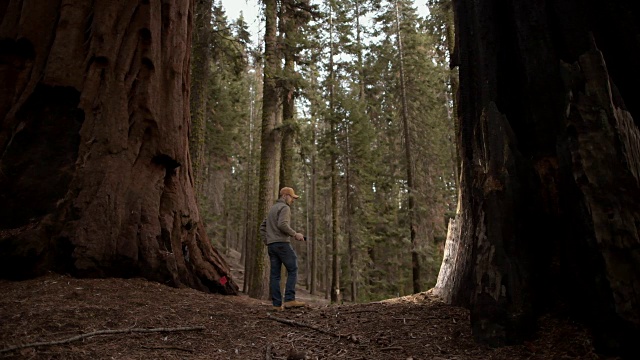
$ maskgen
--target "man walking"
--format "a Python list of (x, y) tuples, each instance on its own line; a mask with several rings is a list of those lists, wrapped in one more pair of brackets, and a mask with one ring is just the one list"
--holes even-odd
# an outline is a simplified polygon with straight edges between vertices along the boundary
[(290, 227), (291, 210), (290, 206), (295, 200), (299, 198), (291, 187), (283, 187), (280, 191), (280, 197), (270, 210), (260, 227), (261, 238), (268, 247), (268, 252), (270, 260), (270, 288), (273, 306), (277, 310), (282, 310), (282, 296), (280, 288), (281, 270), (281, 265), (284, 264), (287, 271), (287, 279), (284, 298), (284, 308), (300, 307), (305, 306), (305, 302), (295, 301), (295, 289), (297, 278), (297, 256), (291, 244), (291, 239), (293, 238), (299, 241), (305, 240), (303, 234), (297, 232)]

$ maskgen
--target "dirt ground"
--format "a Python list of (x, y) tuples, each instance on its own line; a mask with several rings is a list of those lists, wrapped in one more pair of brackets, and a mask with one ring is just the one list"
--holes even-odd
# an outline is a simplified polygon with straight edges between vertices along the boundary
[[(427, 292), (407, 297), (366, 304), (331, 305), (323, 298), (311, 296), (300, 289), (297, 296), (310, 304), (305, 308), (274, 312), (269, 303), (244, 296), (224, 296), (205, 293), (190, 289), (178, 289), (140, 279), (77, 279), (55, 273), (40, 278), (18, 282), (0, 281), (0, 359), (364, 359), (435, 359), (597, 359), (587, 332), (572, 324), (552, 319), (544, 319), (537, 340), (518, 346), (491, 348), (477, 344), (472, 340), (468, 310), (443, 304)], [(236, 269), (236, 277), (242, 278), (241, 269)]]

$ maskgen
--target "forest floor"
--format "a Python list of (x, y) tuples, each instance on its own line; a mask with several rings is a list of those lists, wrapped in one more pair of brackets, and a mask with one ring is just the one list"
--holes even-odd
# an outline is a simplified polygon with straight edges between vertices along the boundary
[[(478, 344), (472, 339), (468, 310), (446, 305), (428, 292), (374, 303), (330, 305), (326, 299), (309, 295), (302, 289), (297, 290), (298, 298), (307, 302), (309, 307), (274, 312), (269, 302), (252, 299), (245, 295), (226, 296), (170, 287), (141, 279), (77, 279), (55, 273), (43, 277), (19, 282), (0, 280), (0, 359), (289, 359), (428, 359), (432, 360), (457, 359), (598, 359), (587, 331), (571, 323), (550, 318), (543, 319), (537, 339), (523, 345), (493, 348)], [(242, 269), (231, 260), (236, 280), (242, 280)]]

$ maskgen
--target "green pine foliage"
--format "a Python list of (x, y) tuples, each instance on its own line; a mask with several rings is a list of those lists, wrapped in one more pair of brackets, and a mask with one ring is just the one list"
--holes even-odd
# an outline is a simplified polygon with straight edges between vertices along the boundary
[[(247, 157), (243, 143), (245, 139), (244, 132), (248, 125), (250, 92), (249, 33), (246, 24), (242, 18), (230, 23), (222, 7), (212, 3), (211, 20), (208, 24), (209, 41), (208, 76), (204, 79), (198, 77), (202, 75), (192, 70), (193, 81), (205, 81), (206, 108), (204, 132), (204, 151), (205, 163), (198, 175), (196, 182), (202, 184), (197, 195), (201, 214), (209, 236), (216, 246), (227, 248), (230, 242), (239, 243), (242, 232), (237, 230), (238, 220), (244, 218), (242, 203), (235, 201), (229, 201), (227, 194), (234, 191), (244, 193), (243, 184), (246, 170), (240, 162)], [(193, 69), (197, 69), (202, 58), (194, 56), (192, 63)], [(207, 26), (207, 23), (201, 23), (197, 26)]]

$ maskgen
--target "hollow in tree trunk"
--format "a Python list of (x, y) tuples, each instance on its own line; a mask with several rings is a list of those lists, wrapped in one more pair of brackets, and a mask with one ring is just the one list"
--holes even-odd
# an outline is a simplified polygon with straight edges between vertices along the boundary
[(461, 209), (445, 261), (449, 272), (439, 278), (437, 288), (448, 301), (470, 307), (473, 332), (476, 338), (491, 344), (498, 345), (522, 341), (534, 331), (537, 317), (545, 313), (564, 314), (591, 326), (598, 350), (630, 355), (640, 353), (636, 343), (640, 336), (640, 134), (640, 111), (635, 92), (640, 73), (635, 60), (640, 52), (640, 13), (627, 1), (590, 2), (564, 1), (537, 2), (457, 0), (455, 4), (458, 35), (457, 59), (460, 67)]

